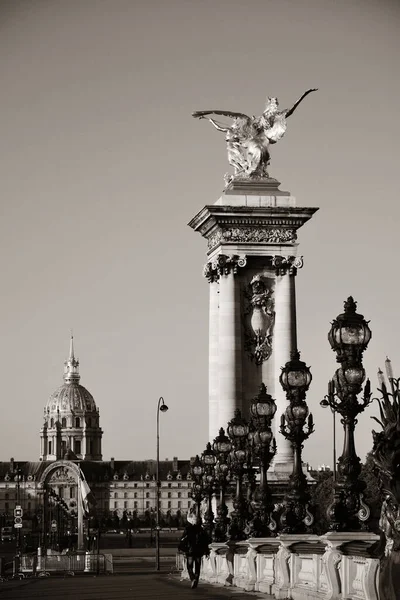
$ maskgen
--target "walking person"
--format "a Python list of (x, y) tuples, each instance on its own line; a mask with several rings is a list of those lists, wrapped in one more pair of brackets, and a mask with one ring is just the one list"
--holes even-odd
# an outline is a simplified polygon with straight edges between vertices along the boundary
[(187, 568), (192, 588), (196, 588), (198, 584), (200, 573), (202, 557), (205, 555), (209, 556), (209, 543), (210, 541), (207, 533), (202, 527), (200, 517), (195, 516), (192, 522), (190, 520), (188, 515), (188, 523), (179, 543), (178, 549), (184, 553), (186, 557)]

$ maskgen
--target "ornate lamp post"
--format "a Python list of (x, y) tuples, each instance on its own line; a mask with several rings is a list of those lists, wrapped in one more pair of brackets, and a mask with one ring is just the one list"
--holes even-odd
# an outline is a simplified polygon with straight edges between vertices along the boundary
[(212, 509), (212, 497), (215, 486), (215, 481), (214, 470), (217, 460), (216, 454), (212, 448), (210, 442), (208, 442), (205, 451), (202, 453), (201, 460), (204, 470), (203, 475), (203, 488), (207, 496), (208, 503), (206, 512), (204, 518), (206, 529), (211, 539), (213, 528), (214, 515)]
[(350, 296), (344, 304), (344, 312), (335, 319), (328, 334), (328, 339), (332, 348), (337, 353), (337, 360), (341, 365), (334, 375), (328, 386), (328, 393), (325, 398), (329, 406), (342, 416), (341, 422), (344, 428), (344, 440), (343, 453), (338, 460), (337, 473), (337, 480), (334, 487), (334, 501), (328, 509), (328, 518), (330, 522), (330, 529), (339, 531), (359, 529), (363, 522), (369, 518), (370, 510), (362, 500), (365, 484), (358, 479), (361, 471), (360, 460), (355, 451), (354, 432), (358, 414), (364, 411), (371, 401), (370, 383), (367, 379), (361, 402), (356, 398), (362, 390), (362, 385), (365, 379), (365, 371), (362, 364), (362, 356), (371, 338), (371, 331), (363, 316), (356, 312), (357, 304)]
[(232, 444), (232, 448), (230, 456), (232, 468), (232, 472), (236, 480), (236, 492), (233, 504), (234, 510), (231, 515), (231, 522), (229, 528), (229, 538), (232, 540), (240, 540), (246, 537), (244, 531), (248, 514), (248, 509), (247, 502), (243, 495), (243, 479), (245, 471), (245, 466), (249, 458), (249, 454), (247, 444), (248, 442), (249, 426), (247, 422), (241, 415), (241, 410), (235, 409), (234, 417), (228, 424), (227, 432)]
[(204, 471), (204, 469), (200, 459), (197, 454), (193, 463), (190, 468), (192, 476), (193, 481), (192, 492), (192, 498), (196, 504), (197, 508), (197, 518), (201, 520), (200, 505), (204, 494), (203, 487), (203, 483), (202, 479)]
[(256, 498), (254, 503), (256, 507), (255, 515), (251, 529), (251, 535), (264, 536), (271, 534), (271, 515), (273, 508), (271, 493), (267, 481), (267, 472), (272, 459), (276, 452), (276, 443), (271, 430), (271, 423), (277, 408), (274, 400), (267, 392), (265, 384), (261, 384), (259, 394), (253, 398), (250, 407), (250, 411), (252, 418), (252, 430), (249, 434), (249, 438), (255, 457), (260, 461), (260, 483)]
[[(309, 495), (307, 491), (307, 480), (302, 468), (301, 452), (303, 447), (303, 443), (311, 434), (314, 430), (312, 416), (305, 401), (306, 394), (312, 378), (309, 368), (300, 359), (300, 354), (297, 350), (292, 353), (291, 360), (281, 369), (280, 382), (290, 403), (285, 412), (281, 417), (281, 423), (280, 430), (283, 436), (291, 442), (294, 454), (293, 470), (289, 480), (289, 490), (283, 501), (283, 510), (280, 516), (280, 524), (284, 533), (301, 533), (314, 522), (314, 518), (308, 508)], [(308, 416), (307, 431), (303, 430)]]
[(161, 483), (159, 477), (159, 418), (160, 412), (165, 412), (168, 410), (168, 406), (164, 402), (163, 396), (158, 399), (157, 412), (157, 438), (156, 461), (156, 570), (160, 570), (160, 547), (159, 543), (160, 527), (159, 523), (160, 519), (160, 491)]
[(217, 462), (215, 466), (215, 477), (219, 484), (220, 496), (220, 500), (217, 509), (217, 515), (213, 538), (217, 542), (224, 542), (226, 539), (227, 528), (229, 520), (227, 516), (228, 514), (228, 509), (225, 500), (225, 495), (229, 473), (229, 455), (232, 449), (232, 445), (223, 428), (219, 429), (219, 434), (214, 440), (213, 445), (213, 449), (217, 458)]

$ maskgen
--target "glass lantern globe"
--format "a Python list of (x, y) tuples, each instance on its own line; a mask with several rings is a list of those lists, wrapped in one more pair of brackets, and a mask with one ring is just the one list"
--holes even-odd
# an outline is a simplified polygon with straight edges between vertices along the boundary
[(220, 428), (218, 436), (214, 439), (213, 446), (213, 450), (218, 454), (225, 454), (230, 452), (232, 448), (231, 442), (225, 434), (224, 428)]
[(367, 322), (362, 315), (356, 312), (357, 304), (351, 296), (344, 302), (344, 313), (340, 314), (333, 322), (330, 330), (328, 334), (328, 340), (333, 350), (337, 352), (347, 347), (359, 348), (362, 353), (365, 350), (371, 338), (372, 334)]
[(249, 430), (249, 426), (245, 420), (241, 415), (240, 409), (236, 409), (234, 418), (229, 422), (228, 429), (228, 434), (231, 439), (235, 439), (242, 438), (248, 436)]
[(287, 362), (283, 368), (279, 379), (282, 386), (285, 391), (300, 390), (304, 392), (308, 389), (312, 379), (311, 372), (304, 362), (300, 360), (300, 352), (297, 350), (291, 354), (291, 360)]
[(208, 465), (214, 466), (217, 460), (217, 459), (213, 450), (212, 450), (210, 442), (208, 442), (205, 450), (202, 455), (202, 460), (203, 464)]

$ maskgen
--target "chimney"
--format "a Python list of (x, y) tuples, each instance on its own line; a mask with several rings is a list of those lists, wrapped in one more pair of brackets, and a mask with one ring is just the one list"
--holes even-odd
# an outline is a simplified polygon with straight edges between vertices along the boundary
[(188, 462), (190, 462), (190, 466), (192, 466), (194, 463), (196, 459), (196, 457), (190, 457), (190, 461)]
[(14, 471), (14, 459), (12, 456), (10, 459), (10, 472), (13, 473)]
[(173, 466), (172, 468), (173, 472), (177, 472), (178, 470), (178, 457), (173, 457)]
[(115, 461), (114, 457), (111, 457), (110, 464), (112, 472), (113, 471), (115, 470), (115, 465), (114, 461)]

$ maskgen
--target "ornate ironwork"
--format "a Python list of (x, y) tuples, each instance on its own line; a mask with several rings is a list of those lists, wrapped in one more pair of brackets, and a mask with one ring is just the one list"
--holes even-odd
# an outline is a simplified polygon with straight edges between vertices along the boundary
[(223, 428), (220, 428), (218, 436), (214, 439), (213, 448), (217, 458), (217, 462), (215, 466), (215, 481), (219, 488), (220, 495), (219, 499), (219, 503), (217, 507), (217, 515), (213, 532), (213, 541), (218, 542), (226, 542), (227, 530), (230, 520), (228, 517), (228, 509), (226, 503), (225, 496), (230, 474), (229, 467), (229, 455), (232, 449), (232, 445)]
[(337, 353), (337, 361), (342, 365), (335, 373), (328, 385), (328, 393), (324, 399), (332, 409), (342, 416), (341, 422), (344, 428), (344, 439), (343, 452), (338, 460), (337, 471), (337, 479), (334, 486), (334, 495), (333, 502), (328, 509), (328, 518), (330, 522), (330, 529), (338, 531), (361, 529), (369, 516), (369, 512), (366, 508), (366, 504), (362, 501), (365, 484), (359, 478), (361, 470), (361, 464), (355, 449), (354, 431), (357, 423), (357, 416), (364, 411), (371, 401), (370, 381), (366, 381), (361, 402), (358, 397), (362, 390), (362, 385), (365, 379), (365, 371), (362, 364), (362, 356), (371, 338), (371, 332), (363, 316), (356, 312), (356, 302), (350, 296), (344, 304), (344, 313), (338, 316), (333, 322), (328, 338), (333, 350)]
[(273, 436), (271, 428), (271, 423), (277, 409), (274, 399), (268, 394), (265, 384), (261, 384), (258, 395), (253, 398), (250, 407), (251, 417), (251, 429), (249, 433), (249, 439), (251, 448), (255, 459), (259, 462), (260, 468), (260, 480), (259, 487), (254, 490), (251, 504), (253, 511), (252, 518), (249, 523), (247, 528), (248, 534), (254, 537), (262, 537), (271, 535), (273, 529), (272, 522), (273, 503), (271, 491), (268, 485), (267, 478), (267, 472), (272, 459), (276, 452), (276, 442)]
[(230, 453), (230, 462), (231, 472), (236, 481), (236, 491), (233, 503), (234, 510), (231, 514), (231, 519), (228, 530), (228, 536), (230, 540), (238, 541), (246, 538), (245, 529), (249, 514), (249, 504), (248, 500), (243, 493), (243, 480), (248, 468), (250, 458), (249, 454), (248, 443), (249, 426), (247, 422), (241, 415), (240, 409), (235, 409), (234, 417), (228, 424), (227, 432), (232, 444), (232, 449)]
[(215, 490), (215, 481), (214, 470), (217, 460), (216, 454), (208, 441), (205, 451), (201, 454), (201, 462), (203, 466), (203, 472), (202, 476), (203, 488), (205, 495), (207, 498), (207, 509), (204, 516), (205, 527), (211, 539), (214, 527), (214, 514), (212, 510), (212, 497)]
[[(285, 438), (289, 440), (292, 446), (294, 455), (293, 469), (289, 479), (289, 488), (284, 498), (279, 519), (279, 526), (283, 533), (301, 533), (307, 531), (314, 522), (314, 518), (309, 506), (309, 497), (307, 480), (302, 467), (302, 451), (304, 442), (314, 431), (313, 418), (305, 401), (306, 393), (312, 378), (309, 368), (300, 359), (300, 353), (296, 350), (283, 368), (280, 377), (280, 381), (290, 403), (285, 412), (281, 417), (280, 431)], [(307, 430), (304, 429), (307, 421)]]

